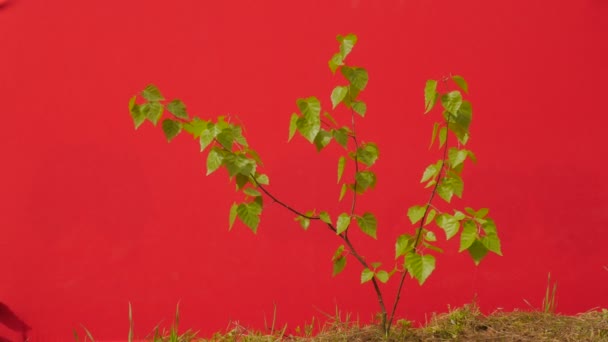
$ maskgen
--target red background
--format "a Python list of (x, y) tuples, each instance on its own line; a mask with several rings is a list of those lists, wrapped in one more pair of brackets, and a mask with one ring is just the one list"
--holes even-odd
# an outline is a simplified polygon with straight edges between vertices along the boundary
[[(483, 310), (527, 308), (524, 299), (539, 307), (549, 271), (558, 284), (558, 310), (568, 314), (608, 305), (608, 249), (608, 190), (605, 180), (606, 118), (608, 7), (605, 1), (367, 1), (141, 1), (13, 0), (0, 9), (0, 93), (2, 121), (0, 183), (0, 298), (33, 327), (33, 340), (70, 340), (71, 329), (83, 324), (99, 339), (125, 338), (128, 331), (127, 302), (133, 303), (137, 336), (143, 336), (161, 320), (169, 322), (179, 300), (184, 328), (202, 329), (204, 335), (225, 328), (231, 320), (262, 329), (264, 316), (270, 319), (276, 303), (278, 324), (288, 323), (290, 329), (337, 307), (367, 321), (378, 308), (370, 285), (358, 285), (360, 267), (351, 259), (344, 273), (332, 280), (330, 259), (339, 241), (318, 223), (303, 233), (290, 214), (276, 205), (267, 205), (257, 236), (240, 224), (231, 232), (227, 231), (228, 211), (235, 194), (224, 173), (204, 177), (204, 160), (195, 142), (183, 135), (168, 145), (159, 129), (147, 124), (135, 132), (127, 110), (128, 99), (149, 83), (157, 84), (167, 98), (182, 98), (192, 114), (207, 118), (229, 113), (245, 122), (249, 143), (261, 153), (275, 195), (301, 209), (327, 209), (336, 217), (343, 205), (336, 205), (335, 163), (340, 149), (334, 146), (320, 155), (300, 137), (286, 145), (288, 123), (297, 98), (317, 95), (329, 109), (329, 94), (340, 78), (329, 73), (326, 62), (337, 49), (335, 34), (357, 33), (359, 41), (348, 61), (368, 68), (371, 82), (362, 96), (368, 105), (368, 116), (358, 125), (361, 138), (378, 143), (382, 155), (375, 167), (379, 177), (378, 187), (360, 200), (360, 211), (374, 211), (379, 219), (379, 241), (359, 236), (356, 240), (369, 260), (392, 265), (394, 236), (412, 229), (406, 218), (406, 207), (424, 202), (429, 194), (417, 183), (424, 167), (439, 156), (426, 150), (433, 120), (422, 115), (424, 80), (452, 73), (463, 75), (469, 82), (474, 113), (470, 146), (480, 162), (465, 169), (465, 195), (455, 206), (490, 207), (503, 241), (504, 257), (490, 255), (477, 269), (467, 255), (457, 254), (457, 240), (438, 259), (438, 268), (423, 288), (408, 280), (398, 315), (423, 322), (427, 314), (478, 299)], [(395, 281), (386, 289), (388, 301), (393, 301)]]

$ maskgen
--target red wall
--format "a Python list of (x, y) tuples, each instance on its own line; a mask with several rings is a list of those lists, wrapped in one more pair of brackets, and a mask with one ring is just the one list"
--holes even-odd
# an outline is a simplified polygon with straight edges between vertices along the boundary
[[(412, 229), (406, 218), (406, 207), (423, 202), (428, 195), (417, 182), (424, 167), (439, 156), (426, 150), (433, 119), (422, 115), (424, 80), (452, 73), (464, 75), (470, 85), (474, 116), (470, 146), (480, 161), (465, 171), (465, 199), (455, 205), (491, 208), (503, 241), (504, 257), (489, 256), (477, 269), (467, 255), (457, 254), (457, 240), (438, 259), (438, 269), (423, 288), (408, 280), (398, 315), (424, 321), (425, 314), (470, 302), (476, 295), (483, 310), (527, 308), (524, 299), (539, 307), (548, 272), (558, 281), (558, 310), (573, 314), (598, 306), (608, 307), (608, 248), (608, 188), (605, 181), (607, 52), (608, 5), (602, 0), (561, 1), (302, 1), (141, 1), (13, 0), (0, 9), (0, 94), (2, 118), (0, 184), (0, 299), (31, 325), (34, 340), (69, 340), (72, 329), (82, 323), (99, 339), (126, 338), (128, 301), (133, 304), (137, 335), (144, 336), (159, 321), (169, 322), (179, 300), (184, 327), (201, 329), (205, 334), (225, 328), (232, 319), (260, 329), (276, 303), (278, 324), (288, 323), (291, 329), (338, 307), (367, 321), (378, 308), (370, 285), (358, 285), (360, 267), (351, 259), (345, 273), (332, 280), (330, 258), (339, 241), (317, 223), (306, 233), (276, 204), (267, 207), (257, 236), (241, 225), (227, 232), (228, 211), (235, 194), (224, 173), (204, 177), (204, 159), (195, 142), (184, 136), (168, 145), (159, 129), (147, 124), (136, 132), (127, 111), (128, 99), (150, 82), (158, 85), (167, 97), (184, 99), (191, 113), (208, 118), (229, 112), (245, 122), (250, 143), (262, 154), (274, 193), (300, 209), (326, 208), (336, 216), (342, 206), (336, 205), (335, 162), (340, 149), (334, 147), (319, 155), (301, 137), (286, 145), (288, 121), (298, 97), (317, 95), (328, 108), (331, 88), (341, 81), (329, 72), (326, 62), (336, 49), (335, 35), (355, 32), (360, 40), (349, 60), (370, 70), (370, 82), (363, 96), (368, 104), (368, 116), (358, 125), (362, 139), (379, 143), (378, 187), (360, 200), (360, 209), (374, 211), (379, 219), (379, 241), (356, 237), (367, 258), (392, 265), (394, 236)], [(386, 289), (389, 302), (394, 296), (395, 282)]]

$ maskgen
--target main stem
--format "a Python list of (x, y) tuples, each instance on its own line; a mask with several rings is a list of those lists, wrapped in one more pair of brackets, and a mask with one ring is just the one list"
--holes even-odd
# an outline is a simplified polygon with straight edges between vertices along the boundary
[[(444, 144), (442, 160), (441, 167), (439, 174), (438, 179), (433, 188), (428, 201), (427, 202), (425, 210), (419, 226), (417, 230), (414, 246), (412, 252), (416, 254), (416, 249), (420, 241), (422, 235), (423, 227), (431, 207), (432, 202), (437, 192), (438, 186), (442, 180), (441, 175), (444, 169), (446, 162), (448, 147), (448, 135), (449, 115), (447, 120), (446, 118), (446, 135)], [(395, 312), (399, 302), (404, 281), (407, 275), (407, 269), (405, 269), (401, 277), (392, 310), (386, 329), (387, 334), (389, 332), (394, 319)]]

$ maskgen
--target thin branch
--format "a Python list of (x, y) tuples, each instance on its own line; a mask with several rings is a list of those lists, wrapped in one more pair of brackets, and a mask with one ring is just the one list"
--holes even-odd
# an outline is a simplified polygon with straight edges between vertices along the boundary
[(318, 220), (321, 218), (318, 216), (310, 216), (303, 213), (293, 208), (285, 203), (281, 201), (267, 190), (267, 189), (258, 182), (253, 175), (251, 177), (254, 181), (257, 187), (275, 202), (295, 214), (302, 217), (312, 220)]

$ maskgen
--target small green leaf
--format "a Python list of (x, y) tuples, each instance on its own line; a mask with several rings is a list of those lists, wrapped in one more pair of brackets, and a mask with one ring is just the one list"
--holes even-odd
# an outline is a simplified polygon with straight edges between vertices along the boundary
[(429, 165), (425, 170), (421, 179), (420, 182), (421, 183), (425, 182), (438, 176), (441, 170), (442, 162), (440, 159), (437, 163)]
[(223, 162), (228, 172), (231, 177), (240, 174), (248, 177), (249, 175), (254, 174), (257, 166), (254, 160), (248, 158), (242, 155), (238, 155), (233, 153), (227, 153), (224, 157)]
[(485, 235), (481, 240), (482, 243), (488, 250), (493, 252), (498, 255), (502, 255), (501, 247), (501, 243), (499, 238), (497, 234), (497, 230), (494, 221), (491, 219), (487, 219), (485, 223), (482, 224), (482, 228), (485, 234)]
[(310, 224), (310, 219), (300, 216), (298, 216), (294, 219), (299, 222), (303, 229), (306, 230), (309, 228)]
[(217, 147), (212, 149), (211, 149), (208, 155), (207, 160), (206, 167), (207, 165), (207, 176), (209, 175), (218, 169), (222, 164), (223, 160), (223, 156), (220, 151), (218, 151)]
[(468, 151), (464, 149), (459, 150), (459, 149), (453, 147), (449, 149), (448, 154), (448, 159), (450, 163), (451, 168), (455, 168), (459, 165), (463, 163), (466, 159), (468, 155)]
[(377, 180), (376, 175), (372, 172), (368, 170), (364, 171), (363, 171), (356, 173), (355, 177), (357, 184), (357, 188), (356, 190), (359, 194), (363, 192), (369, 188), (374, 188), (376, 184)]
[(366, 268), (362, 271), (361, 276), (361, 284), (365, 283), (372, 280), (374, 276), (374, 272), (371, 270), (367, 268)]
[(269, 185), (269, 179), (267, 175), (263, 174), (258, 174), (257, 176), (256, 174), (256, 179), (257, 183), (264, 185)]
[(479, 265), (479, 264), (483, 258), (487, 255), (488, 251), (488, 250), (481, 241), (477, 240), (475, 240), (468, 249), (469, 254), (473, 258), (475, 265)]
[(237, 189), (238, 190), (243, 189), (245, 185), (246, 185), (251, 182), (249, 176), (244, 175), (240, 174), (236, 174), (235, 178)]
[(365, 116), (367, 110), (367, 107), (365, 103), (361, 101), (356, 101), (351, 103), (351, 108), (358, 114), (362, 117), (366, 117)]
[(436, 210), (434, 209), (430, 209), (425, 220), (424, 225), (428, 225), (431, 221), (432, 222), (435, 217), (436, 213)]
[(161, 95), (161, 94), (157, 87), (152, 84), (149, 84), (142, 92), (142, 96), (147, 100), (151, 102), (154, 101), (162, 101), (166, 99)]
[(344, 99), (348, 92), (348, 87), (344, 86), (336, 86), (333, 90), (331, 96), (332, 108), (335, 109), (338, 104)]
[(167, 104), (167, 110), (174, 115), (179, 118), (187, 120), (189, 119), (189, 117), (187, 113), (185, 105), (181, 100), (177, 99), (174, 100)]
[(460, 227), (460, 223), (457, 219), (450, 215), (445, 213), (437, 216), (435, 219), (436, 224), (445, 231), (447, 240), (451, 239), (452, 237), (456, 235)]
[(445, 143), (447, 139), (447, 127), (444, 126), (443, 128), (442, 126), (439, 132), (439, 148), (441, 148)]
[(339, 47), (342, 58), (344, 59), (349, 55), (357, 41), (357, 36), (353, 34), (349, 34), (345, 36), (338, 35), (336, 39), (340, 42), (340, 47)]
[(189, 122), (187, 122), (183, 124), (183, 128), (185, 131), (189, 133), (196, 139), (200, 137), (202, 132), (208, 127), (208, 122), (195, 117)]
[(215, 138), (215, 134), (213, 128), (208, 128), (206, 129), (205, 129), (201, 132), (199, 141), (200, 143), (200, 152), (204, 151), (207, 146), (209, 146), (214, 139)]
[(457, 115), (461, 105), (463, 101), (461, 93), (456, 90), (445, 94), (441, 97), (441, 101), (442, 105), (446, 111), (454, 115)]
[(297, 119), (296, 124), (298, 130), (302, 135), (305, 138), (312, 144), (317, 134), (320, 130), (320, 109), (321, 111), (320, 102), (314, 97), (310, 97), (306, 99), (301, 99), (297, 100), (297, 104), (300, 110), (303, 115)]
[(262, 196), (260, 192), (252, 188), (245, 188), (244, 190), (243, 188), (243, 193), (244, 193), (249, 196), (253, 197), (257, 197)]
[(239, 204), (237, 208), (237, 215), (241, 221), (255, 233), (256, 233), (260, 220), (260, 215), (262, 211), (262, 207), (260, 203), (256, 201), (251, 202)]
[(320, 211), (319, 217), (321, 221), (328, 224), (332, 224), (332, 223), (331, 219), (329, 215), (326, 211), (322, 211), (321, 213)]
[(232, 128), (230, 127), (223, 129), (218, 135), (217, 133), (216, 139), (224, 148), (228, 150), (232, 150), (232, 147), (234, 143), (235, 139), (234, 133)]
[(328, 62), (329, 67), (333, 74), (335, 72), (339, 66), (344, 65), (342, 54), (338, 52), (337, 54), (336, 52)]
[(395, 247), (395, 258), (399, 258), (397, 257), (403, 256), (413, 251), (415, 241), (415, 237), (411, 235), (407, 234), (402, 234), (404, 235), (399, 236), (396, 242)]
[(365, 213), (361, 216), (357, 216), (356, 219), (358, 225), (363, 232), (364, 233), (376, 239), (377, 237), (376, 233), (377, 229), (377, 221), (374, 215), (373, 214), (368, 212), (369, 213)]
[[(344, 66), (341, 68), (341, 72), (343, 75), (349, 82), (352, 86), (361, 91), (364, 90), (368, 82), (368, 74), (365, 68)], [(350, 97), (352, 101), (355, 97)]]
[(380, 267), (383, 264), (380, 262), (372, 262), (371, 265), (373, 269), (374, 270)]
[(139, 107), (141, 111), (147, 119), (155, 125), (157, 125), (157, 124), (161, 117), (163, 112), (163, 105), (158, 102), (150, 102), (144, 104)]
[(426, 210), (426, 206), (422, 206), (414, 205), (408, 209), (408, 211), (407, 215), (413, 225), (422, 219)]
[(434, 242), (438, 240), (437, 239), (435, 233), (431, 231), (427, 231), (425, 235), (425, 240), (430, 242)]
[(357, 160), (362, 163), (369, 167), (375, 163), (379, 156), (379, 150), (376, 144), (372, 142), (365, 144), (358, 148), (356, 152)]
[(297, 122), (299, 117), (297, 114), (293, 113), (290, 120), (289, 129), (289, 133), (288, 142), (292, 139), (296, 131), (297, 127)]
[(335, 252), (333, 258), (332, 256), (332, 261), (334, 261), (343, 256), (344, 249), (345, 249), (344, 245), (340, 245)]
[(467, 83), (464, 79), (464, 78), (458, 75), (454, 75), (453, 77), (452, 75), (452, 80), (466, 93), (468, 93), (468, 87)]
[(461, 238), (459, 252), (466, 250), (476, 241), (478, 237), (476, 224), (472, 220), (468, 220), (463, 223), (463, 229), (461, 234)]
[(387, 271), (381, 270), (376, 273), (375, 276), (380, 282), (385, 283), (389, 280), (390, 277)]
[(346, 193), (346, 192), (348, 188), (349, 187), (345, 184), (343, 184), (341, 188), (341, 189), (339, 197), (339, 201), (341, 201)]
[(437, 81), (435, 80), (427, 80), (424, 91), (425, 103), (425, 114), (432, 110), (436, 102), (437, 98), (437, 93), (436, 89), (437, 87)]
[(179, 134), (181, 130), (181, 123), (177, 121), (170, 119), (165, 119), (162, 123), (162, 129), (166, 137), (169, 142)]
[(332, 276), (335, 276), (341, 272), (342, 272), (346, 265), (346, 261), (347, 261), (346, 257), (343, 256), (333, 261), (333, 271)]
[(435, 269), (435, 260), (434, 256), (430, 255), (426, 255), (422, 256), (416, 253), (412, 253), (407, 255), (405, 266), (408, 271), (413, 278), (417, 279), (420, 285), (423, 285), (426, 280)]
[(348, 132), (343, 128), (339, 128), (341, 129), (332, 130), (332, 133), (334, 138), (342, 147), (346, 149), (347, 148), (348, 138)]
[(431, 141), (429, 145), (429, 149), (431, 148), (434, 143), (434, 142), (436, 138), (437, 133), (440, 126), (440, 124), (436, 122), (435, 124), (434, 122), (433, 128)]
[(140, 125), (144, 122), (146, 117), (145, 116), (141, 111), (141, 107), (135, 103), (136, 99), (136, 96), (134, 96), (130, 99), (129, 106), (129, 111), (134, 123), (135, 129), (139, 128)]
[(350, 215), (346, 214), (347, 213), (344, 213), (340, 214), (337, 220), (336, 227), (336, 234), (340, 234), (346, 230), (349, 227), (351, 219)]
[(317, 150), (319, 152), (330, 143), (332, 138), (332, 134), (329, 132), (321, 129), (317, 134), (314, 140), (314, 143)]
[(423, 246), (428, 249), (435, 251), (439, 253), (443, 253), (443, 249), (442, 249), (427, 242), (423, 242)]
[[(338, 161), (337, 177), (338, 175), (337, 182), (339, 183), (342, 177), (344, 170), (346, 162), (346, 160), (344, 156), (341, 156)], [(343, 197), (343, 194), (341, 194), (340, 199)]]
[(233, 226), (237, 215), (237, 211), (238, 205), (237, 203), (233, 203), (230, 209), (229, 216), (229, 230), (231, 230)]
[(438, 195), (447, 202), (450, 203), (452, 196), (455, 195), (461, 199), (462, 195), (464, 184), (459, 176), (454, 174), (450, 174), (450, 175), (443, 178), (437, 189)]

